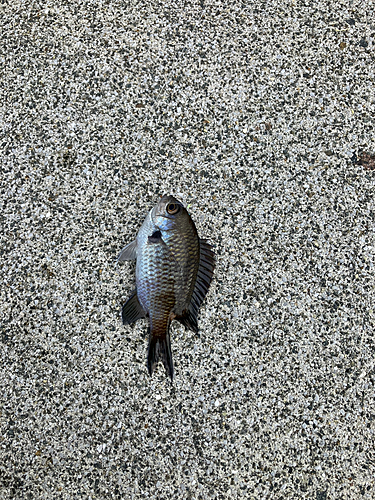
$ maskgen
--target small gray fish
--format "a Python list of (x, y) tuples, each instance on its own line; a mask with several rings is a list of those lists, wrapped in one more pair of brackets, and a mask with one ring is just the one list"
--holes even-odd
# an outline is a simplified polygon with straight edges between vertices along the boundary
[(212, 279), (215, 263), (215, 258), (211, 245), (198, 237), (195, 225), (182, 203), (172, 196), (163, 196), (153, 209), (149, 212), (135, 240), (127, 245), (120, 253), (118, 261), (131, 260), (136, 259), (136, 288), (122, 309), (123, 325), (130, 324), (146, 316), (149, 320), (149, 340), (147, 366), (151, 376), (157, 362), (162, 361), (169, 376), (173, 380), (173, 365), (169, 329), (171, 321), (175, 318), (194, 332), (198, 332), (197, 316)]

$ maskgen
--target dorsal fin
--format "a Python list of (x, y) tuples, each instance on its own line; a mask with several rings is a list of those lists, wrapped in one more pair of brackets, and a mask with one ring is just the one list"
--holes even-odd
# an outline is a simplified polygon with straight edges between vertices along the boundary
[(199, 309), (208, 291), (212, 279), (215, 266), (215, 255), (210, 244), (204, 240), (200, 240), (200, 261), (194, 289), (188, 309), (184, 315), (175, 319), (178, 319), (182, 324), (196, 333), (198, 332), (197, 316), (198, 316)]

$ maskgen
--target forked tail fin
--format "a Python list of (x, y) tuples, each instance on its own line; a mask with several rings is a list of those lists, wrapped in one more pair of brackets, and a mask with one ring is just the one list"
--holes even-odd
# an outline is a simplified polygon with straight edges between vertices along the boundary
[(163, 336), (152, 336), (151, 332), (149, 343), (147, 364), (150, 377), (154, 370), (156, 364), (160, 361), (162, 361), (166, 370), (172, 381), (174, 372), (170, 340), (170, 336), (168, 332)]

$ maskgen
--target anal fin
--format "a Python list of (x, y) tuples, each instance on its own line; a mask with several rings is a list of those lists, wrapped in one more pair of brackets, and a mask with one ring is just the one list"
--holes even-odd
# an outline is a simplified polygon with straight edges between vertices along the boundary
[(139, 319), (147, 317), (146, 314), (138, 300), (137, 294), (137, 290), (135, 289), (132, 294), (122, 308), (122, 316), (123, 324), (125, 325), (133, 323)]

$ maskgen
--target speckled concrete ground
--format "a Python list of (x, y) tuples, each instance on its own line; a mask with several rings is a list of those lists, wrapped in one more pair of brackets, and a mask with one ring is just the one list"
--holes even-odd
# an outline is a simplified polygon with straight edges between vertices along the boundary
[[(375, 497), (374, 170), (358, 163), (361, 153), (374, 154), (374, 86), (375, 6), (373, 2), (234, 1), (166, 2), (146, 1), (80, 2), (15, 0), (0, 5), (1, 234), (0, 499), (32, 499), (350, 499)], [(201, 312), (199, 337), (173, 323), (172, 344), (176, 377), (172, 387), (161, 366), (151, 380), (146, 372), (146, 322), (123, 328), (120, 321), (120, 307), (134, 285), (134, 264), (114, 265), (120, 249), (134, 237), (147, 212), (162, 193), (172, 193), (185, 201), (200, 233), (214, 244), (219, 258), (215, 280)]]

